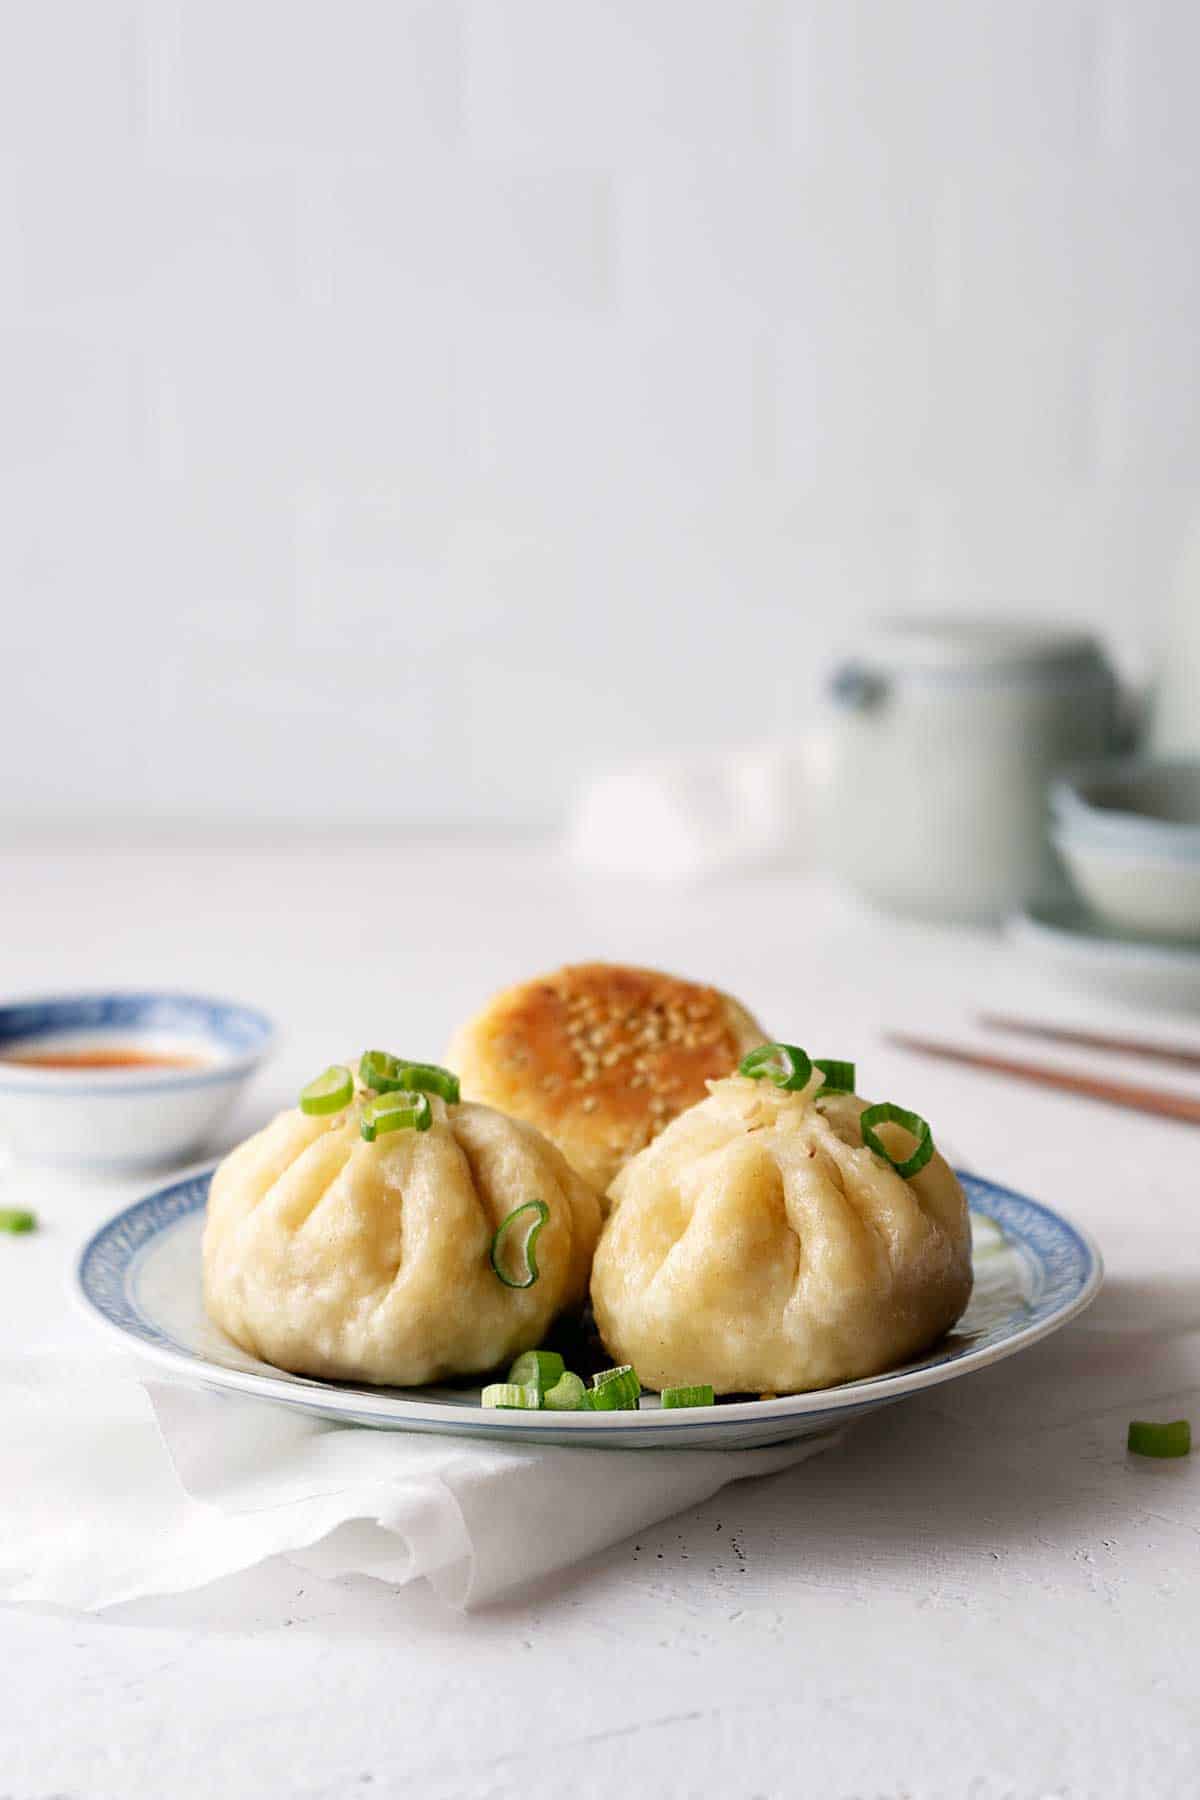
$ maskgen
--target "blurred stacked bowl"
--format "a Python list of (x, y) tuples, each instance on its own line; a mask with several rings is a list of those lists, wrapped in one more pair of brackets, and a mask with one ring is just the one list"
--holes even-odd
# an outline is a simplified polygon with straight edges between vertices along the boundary
[(1098, 920), (1115, 931), (1134, 938), (1177, 944), (1200, 944), (1200, 759), (1132, 757), (1089, 764), (1055, 781), (1051, 789), (1052, 837), (1078, 893)]

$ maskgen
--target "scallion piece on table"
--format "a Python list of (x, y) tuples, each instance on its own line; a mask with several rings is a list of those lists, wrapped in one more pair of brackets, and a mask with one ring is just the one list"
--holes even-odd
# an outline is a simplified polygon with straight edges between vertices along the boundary
[(663, 1390), (660, 1397), (662, 1409), (671, 1409), (693, 1407), (712, 1407), (715, 1403), (714, 1389), (710, 1384), (671, 1387)]
[(521, 1410), (539, 1410), (542, 1405), (542, 1396), (536, 1388), (508, 1382), (489, 1384), (482, 1389), (481, 1405), (486, 1408)]
[(31, 1211), (23, 1209), (6, 1209), (0, 1209), (0, 1231), (12, 1234), (21, 1234), (33, 1231), (37, 1225), (36, 1215)]
[(583, 1380), (571, 1371), (564, 1371), (556, 1383), (542, 1392), (542, 1404), (545, 1409), (564, 1411), (591, 1410), (591, 1398)]
[(760, 1046), (743, 1057), (738, 1066), (739, 1073), (754, 1080), (766, 1079), (782, 1090), (799, 1091), (806, 1086), (811, 1076), (813, 1064), (806, 1052), (799, 1047), (778, 1042), (771, 1042)]
[(818, 1096), (836, 1092), (854, 1093), (856, 1085), (856, 1068), (854, 1063), (828, 1058), (814, 1058), (812, 1066), (824, 1075), (824, 1084)]
[(1183, 1457), (1191, 1454), (1191, 1423), (1185, 1419), (1162, 1423), (1140, 1420), (1131, 1421), (1128, 1428), (1127, 1451), (1141, 1456), (1162, 1459)]
[(378, 1137), (401, 1129), (428, 1130), (432, 1122), (432, 1112), (427, 1094), (403, 1091), (383, 1093), (365, 1105), (360, 1116), (360, 1135), (368, 1142), (373, 1142)]
[(597, 1372), (594, 1376), (590, 1397), (593, 1410), (637, 1410), (642, 1386), (632, 1365), (623, 1365)]
[[(924, 1168), (934, 1153), (934, 1143), (929, 1125), (920, 1115), (889, 1102), (883, 1102), (864, 1109), (859, 1121), (864, 1144), (890, 1164), (897, 1174), (907, 1180)], [(884, 1145), (875, 1128), (886, 1123), (896, 1123), (917, 1138), (917, 1147), (906, 1160), (897, 1159)]]
[(354, 1084), (351, 1071), (343, 1065), (332, 1065), (301, 1090), (299, 1101), (301, 1111), (309, 1115), (327, 1115), (344, 1109), (353, 1100)]
[(550, 1215), (548, 1206), (542, 1200), (529, 1200), (513, 1210), (502, 1222), (493, 1236), (489, 1254), (492, 1268), (503, 1284), (516, 1290), (531, 1287), (538, 1278), (539, 1273), (535, 1251), (537, 1238)]
[(508, 1372), (507, 1382), (524, 1386), (535, 1386), (544, 1396), (562, 1377), (565, 1365), (562, 1356), (556, 1352), (538, 1349), (526, 1352), (517, 1357)]

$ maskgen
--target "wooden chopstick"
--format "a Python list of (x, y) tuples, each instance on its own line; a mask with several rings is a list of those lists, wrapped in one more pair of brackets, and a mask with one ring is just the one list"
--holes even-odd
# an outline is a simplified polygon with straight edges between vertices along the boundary
[(955, 1046), (898, 1033), (889, 1033), (886, 1040), (897, 1046), (958, 1064), (977, 1068), (1082, 1096), (1115, 1106), (1200, 1125), (1200, 1099), (1165, 1090), (1144, 1087), (1044, 1065), (1000, 1057)]
[(1002, 1015), (980, 1014), (977, 1023), (989, 1029), (1035, 1037), (1045, 1041), (1121, 1054), (1193, 1068), (1200, 1068), (1200, 1051), (1137, 1039), (1131, 1039), (1025, 1021)]

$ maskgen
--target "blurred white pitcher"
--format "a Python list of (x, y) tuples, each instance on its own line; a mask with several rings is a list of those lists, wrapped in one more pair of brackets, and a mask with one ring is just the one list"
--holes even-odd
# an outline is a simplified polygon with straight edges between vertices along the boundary
[(1060, 765), (1110, 749), (1116, 732), (1116, 682), (1099, 644), (1087, 634), (1031, 624), (896, 618), (864, 629), (855, 653), (834, 670), (828, 685), (828, 769), (821, 812), (825, 857), (837, 873), (868, 897), (893, 908), (932, 917), (978, 921), (997, 920), (1038, 893), (1052, 877), (1045, 827), (1047, 777)]

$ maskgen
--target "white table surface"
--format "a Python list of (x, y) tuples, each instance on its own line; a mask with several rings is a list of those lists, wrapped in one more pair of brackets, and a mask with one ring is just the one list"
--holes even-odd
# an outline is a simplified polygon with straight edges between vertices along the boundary
[[(452, 1614), (426, 1588), (319, 1582), (279, 1562), (196, 1593), (79, 1617), (0, 1609), (0, 1800), (190, 1800), (356, 1796), (809, 1796), (845, 1800), (1073, 1800), (1200, 1793), (1200, 1479), (1195, 1466), (1127, 1459), (1123, 1439), (1130, 1416), (1200, 1416), (1200, 1135), (1184, 1125), (1154, 1121), (915, 1059), (883, 1044), (884, 1025), (922, 1025), (969, 1036), (971, 1010), (989, 1003), (1074, 1020), (1152, 1025), (1047, 987), (995, 936), (880, 922), (801, 873), (772, 873), (681, 892), (573, 877), (536, 847), (312, 845), (159, 850), (27, 847), (4, 853), (0, 901), (0, 986), (14, 993), (113, 984), (192, 986), (263, 1003), (286, 1030), (280, 1053), (229, 1132), (240, 1135), (331, 1058), (378, 1040), (439, 1051), (452, 1025), (498, 985), (572, 958), (605, 957), (663, 965), (730, 987), (777, 1033), (826, 1054), (857, 1057), (864, 1092), (916, 1105), (976, 1168), (1064, 1209), (1098, 1236), (1110, 1271), (1105, 1291), (1085, 1318), (1025, 1356), (861, 1421), (840, 1449), (783, 1475), (743, 1485), (513, 1602), (471, 1617)], [(0, 1248), (2, 1349), (88, 1341), (63, 1296), (68, 1257), (85, 1228), (135, 1190), (114, 1181), (83, 1187), (10, 1171), (4, 1192), (38, 1207), (43, 1230)]]

